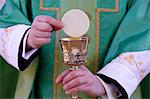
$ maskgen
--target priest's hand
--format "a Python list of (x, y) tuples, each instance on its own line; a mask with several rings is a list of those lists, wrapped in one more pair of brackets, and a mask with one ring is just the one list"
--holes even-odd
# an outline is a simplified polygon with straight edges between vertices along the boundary
[(36, 17), (33, 22), (30, 31), (29, 29), (29, 33), (27, 41), (27, 49), (34, 48), (39, 48), (44, 45), (49, 43), (50, 42), (53, 31), (56, 31), (62, 28), (63, 26), (63, 24), (59, 21), (49, 16), (44, 15), (40, 15)]
[(81, 65), (80, 69), (76, 70), (67, 70), (62, 73), (57, 77), (56, 82), (57, 83), (61, 83), (63, 84), (63, 88), (66, 94), (75, 94), (79, 92), (83, 92), (88, 95), (92, 97), (95, 97), (100, 96), (105, 94), (105, 90), (102, 84), (98, 78), (97, 79), (96, 75), (92, 74), (86, 67), (82, 66)]

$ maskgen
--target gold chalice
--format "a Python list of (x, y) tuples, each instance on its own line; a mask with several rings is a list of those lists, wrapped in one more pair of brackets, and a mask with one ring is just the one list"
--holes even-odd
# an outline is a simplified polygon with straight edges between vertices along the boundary
[[(71, 66), (71, 68), (69, 69), (74, 70), (79, 69), (79, 65), (80, 66), (86, 63), (87, 57), (87, 51), (88, 39), (87, 37), (83, 37), (73, 38), (69, 37), (71, 38), (62, 38), (61, 40), (61, 44), (63, 55), (63, 59), (65, 64), (69, 66)], [(82, 99), (76, 94), (72, 95), (71, 95), (70, 99)]]

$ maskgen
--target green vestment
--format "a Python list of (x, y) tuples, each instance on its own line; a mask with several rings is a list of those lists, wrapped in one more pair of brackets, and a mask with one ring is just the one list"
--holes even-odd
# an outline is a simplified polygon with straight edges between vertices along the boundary
[[(0, 27), (5, 28), (12, 25), (21, 24), (31, 25), (34, 18), (38, 15), (48, 15), (60, 20), (64, 13), (70, 9), (76, 8), (82, 10), (86, 12), (90, 19), (90, 28), (86, 35), (89, 37), (88, 54), (88, 60), (87, 67), (94, 73), (99, 70), (105, 65), (120, 54), (124, 52), (137, 51), (149, 50), (150, 48), (150, 1), (148, 0), (6, 0), (7, 3), (4, 6), (0, 11)], [(62, 55), (59, 41), (64, 35), (63, 31), (58, 32), (54, 33), (52, 37), (51, 43), (44, 46), (40, 49), (39, 62), (34, 62), (28, 69), (23, 72), (19, 72), (10, 66), (1, 58), (0, 63), (0, 97), (4, 97), (8, 98), (12, 97), (19, 98), (23, 97), (25, 98), (29, 97), (56, 99), (66, 99), (67, 95), (65, 95), (61, 85), (56, 85), (55, 80), (58, 74), (68, 67), (63, 65)], [(149, 76), (142, 82), (142, 98), (150, 98), (149, 93)], [(138, 90), (133, 94), (132, 98), (141, 99), (141, 93), (139, 87)], [(85, 99), (92, 99), (82, 94), (80, 95)], [(36, 64), (38, 64), (38, 68), (36, 68)]]

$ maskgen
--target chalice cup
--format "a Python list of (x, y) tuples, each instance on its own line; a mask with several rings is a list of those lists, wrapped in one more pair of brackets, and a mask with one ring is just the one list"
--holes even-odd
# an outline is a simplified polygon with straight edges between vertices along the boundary
[[(61, 40), (61, 44), (63, 55), (63, 59), (65, 64), (69, 66), (71, 66), (70, 70), (71, 69), (72, 70), (76, 70), (80, 68), (80, 66), (85, 64), (87, 59), (87, 49), (88, 41), (88, 37), (84, 37), (74, 38), (68, 37), (70, 38), (62, 38)], [(70, 99), (81, 99), (81, 97), (80, 97), (76, 94), (72, 94), (74, 95), (71, 95)]]

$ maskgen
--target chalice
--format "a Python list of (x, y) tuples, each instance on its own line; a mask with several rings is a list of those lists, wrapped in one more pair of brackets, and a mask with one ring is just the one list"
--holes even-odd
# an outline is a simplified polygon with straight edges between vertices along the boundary
[[(88, 37), (83, 36), (88, 30), (90, 25), (90, 21), (89, 18), (85, 12), (79, 9), (72, 9), (68, 11), (67, 11), (62, 18), (62, 20), (61, 20), (64, 24), (63, 30), (65, 34), (69, 36), (70, 37), (63, 38), (59, 41), (61, 41), (61, 45), (63, 54), (63, 59), (65, 64), (71, 67), (70, 70), (75, 70), (79, 69), (81, 65), (85, 64), (87, 59), (87, 53)], [(70, 99), (82, 99), (76, 94), (72, 94), (74, 95), (71, 95)]]
[[(72, 70), (76, 70), (80, 68), (79, 66), (80, 66), (86, 63), (87, 57), (87, 51), (88, 41), (88, 37), (82, 37), (74, 38), (68, 37), (70, 38), (63, 38), (60, 40), (62, 49), (64, 63), (69, 66), (71, 66), (70, 70), (71, 69)], [(76, 94), (72, 94), (74, 95), (71, 95), (70, 99), (82, 99)]]

